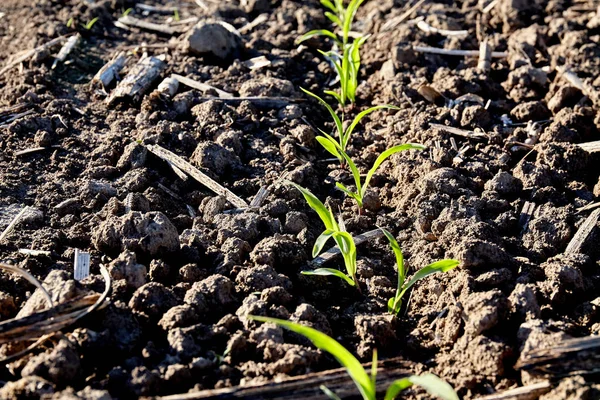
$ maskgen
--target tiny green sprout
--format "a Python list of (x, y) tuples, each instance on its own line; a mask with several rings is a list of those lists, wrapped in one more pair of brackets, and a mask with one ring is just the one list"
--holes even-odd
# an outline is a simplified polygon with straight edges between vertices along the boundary
[(320, 129), (319, 130), (322, 136), (317, 136), (317, 140), (326, 151), (338, 158), (342, 166), (346, 164), (346, 159), (343, 155), (345, 152), (354, 131), (364, 117), (378, 110), (387, 109), (398, 109), (398, 107), (387, 105), (381, 105), (372, 107), (359, 113), (345, 130), (343, 126), (344, 125), (343, 121), (326, 101), (317, 95), (303, 88), (300, 89), (308, 95), (318, 100), (327, 110), (330, 114), (335, 124), (335, 128), (338, 138), (337, 139)]
[(87, 24), (82, 25), (87, 31), (91, 30), (94, 25), (99, 19), (99, 17), (96, 17), (94, 18), (86, 23)]
[(180, 20), (179, 10), (176, 7), (174, 10), (174, 21), (179, 22)]
[(125, 17), (129, 15), (133, 10), (133, 8), (131, 7), (127, 9), (123, 12), (121, 17)]
[(343, 0), (334, 0), (334, 2), (327, 0), (320, 0), (321, 4), (328, 9), (324, 14), (336, 27), (341, 32), (342, 40), (340, 41), (337, 35), (332, 31), (324, 29), (319, 29), (310, 31), (302, 35), (296, 42), (300, 43), (314, 37), (325, 36), (323, 37), (328, 37), (335, 41), (338, 46), (342, 47), (348, 43), (352, 24), (356, 13), (359, 7), (365, 0), (351, 0), (346, 8), (344, 7)]
[(321, 4), (330, 11), (325, 11), (325, 16), (333, 23), (341, 34), (341, 40), (336, 33), (326, 29), (319, 29), (310, 31), (301, 36), (296, 43), (300, 43), (314, 37), (326, 37), (332, 39), (342, 54), (335, 51), (324, 52), (320, 51), (333, 65), (340, 81), (340, 89), (339, 93), (334, 91), (326, 91), (326, 93), (331, 95), (336, 98), (339, 104), (344, 107), (347, 100), (354, 104), (356, 100), (356, 90), (358, 86), (358, 73), (360, 69), (360, 48), (367, 40), (369, 36), (361, 36), (357, 37), (350, 43), (350, 32), (353, 21), (358, 8), (365, 0), (351, 0), (345, 8), (342, 0), (336, 0), (333, 2), (329, 0), (321, 0)]
[(426, 148), (425, 146), (419, 144), (410, 143), (406, 144), (398, 145), (387, 150), (380, 154), (367, 174), (365, 180), (361, 184), (361, 176), (359, 171), (352, 159), (344, 152), (340, 152), (349, 166), (353, 176), (356, 188), (356, 192), (351, 190), (338, 181), (335, 185), (347, 195), (355, 200), (359, 209), (359, 213), (362, 213), (364, 195), (365, 197), (370, 181), (377, 170), (384, 161), (392, 155), (401, 151), (412, 149), (415, 150), (422, 150)]
[[(367, 372), (358, 359), (336, 340), (317, 330), (304, 325), (280, 319), (258, 316), (248, 315), (249, 319), (262, 322), (275, 324), (306, 337), (318, 348), (331, 354), (347, 372), (354, 382), (364, 400), (376, 400), (377, 392), (376, 382), (377, 370), (377, 352), (373, 351), (373, 360), (370, 373)], [(394, 381), (387, 389), (385, 395), (384, 400), (394, 400), (400, 392), (414, 385), (420, 386), (430, 394), (444, 400), (459, 400), (457, 394), (449, 384), (433, 374), (429, 373), (418, 376), (414, 375)], [(340, 399), (337, 395), (325, 386), (320, 387), (330, 399)]]
[(66, 24), (66, 27), (69, 28), (73, 27), (74, 23), (74, 18), (72, 17), (70, 17)]
[(406, 283), (406, 276), (407, 272), (404, 263), (404, 258), (402, 252), (398, 243), (390, 232), (382, 228), (380, 228), (390, 243), (390, 245), (395, 255), (398, 272), (398, 281), (397, 290), (395, 296), (388, 301), (388, 311), (392, 314), (396, 315), (400, 312), (402, 305), (402, 299), (406, 292), (418, 281), (432, 274), (440, 272), (446, 272), (451, 270), (458, 266), (460, 262), (452, 259), (437, 261), (417, 271), (410, 280)]
[(353, 104), (356, 102), (356, 91), (358, 87), (358, 77), (361, 63), (360, 54), (360, 48), (367, 40), (369, 36), (363, 36), (355, 39), (352, 44), (346, 44), (343, 49), (342, 54), (332, 50), (327, 52), (319, 51), (325, 58), (331, 62), (339, 79), (340, 85), (339, 93), (332, 90), (325, 90), (325, 93), (334, 97), (343, 108), (348, 100)]
[(333, 238), (339, 248), (343, 258), (347, 274), (336, 269), (328, 268), (320, 268), (310, 271), (303, 271), (302, 275), (337, 276), (347, 282), (350, 286), (358, 286), (356, 280), (357, 263), (356, 260), (357, 255), (356, 246), (352, 235), (346, 231), (345, 226), (341, 218), (337, 221), (332, 211), (328, 208), (313, 194), (308, 190), (292, 182), (287, 182), (300, 191), (310, 207), (317, 213), (325, 226), (323, 233), (317, 238), (313, 247), (312, 256), (315, 257), (320, 253), (329, 239)]

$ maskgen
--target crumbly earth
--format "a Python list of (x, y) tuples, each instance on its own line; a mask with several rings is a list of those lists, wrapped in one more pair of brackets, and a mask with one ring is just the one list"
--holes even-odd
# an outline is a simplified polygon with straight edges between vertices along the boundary
[[(364, 172), (380, 152), (393, 145), (412, 141), (428, 146), (427, 151), (396, 154), (376, 173), (362, 216), (335, 186), (336, 180), (350, 185), (353, 179), (316, 143), (314, 127), (333, 128), (321, 106), (301, 96), (300, 86), (319, 93), (330, 86), (334, 72), (316, 50), (332, 44), (317, 39), (298, 47), (294, 42), (300, 33), (328, 26), (318, 1), (291, 0), (205, 1), (205, 9), (192, 1), (151, 1), (155, 7), (177, 6), (180, 22), (174, 35), (118, 27), (113, 23), (135, 3), (128, 0), (3, 0), (0, 5), (0, 63), (4, 67), (12, 56), (78, 30), (82, 39), (66, 61), (51, 69), (56, 48), (45, 51), (0, 75), (0, 107), (21, 105), (32, 113), (0, 125), (0, 230), (26, 205), (33, 209), (0, 245), (0, 260), (22, 266), (41, 280), (58, 303), (102, 287), (98, 264), (106, 265), (114, 281), (109, 306), (83, 319), (30, 354), (0, 369), (0, 398), (103, 399), (162, 395), (256, 383), (334, 368), (337, 362), (296, 335), (243, 318), (250, 313), (302, 322), (333, 336), (367, 362), (376, 347), (381, 358), (402, 357), (446, 379), (467, 399), (536, 381), (514, 367), (522, 352), (567, 338), (599, 333), (600, 251), (597, 225), (578, 252), (565, 255), (565, 249), (591, 211), (581, 208), (600, 200), (599, 159), (576, 144), (600, 139), (600, 13), (592, 2), (501, 0), (484, 14), (485, 1), (426, 2), (400, 24), (392, 24), (409, 6), (400, 0), (365, 1), (353, 30), (372, 34), (365, 46), (357, 106), (347, 111), (347, 119), (371, 104), (394, 104), (400, 110), (371, 114), (356, 131), (348, 149)], [(341, 214), (354, 235), (382, 226), (398, 237), (411, 273), (435, 260), (452, 257), (461, 261), (461, 267), (418, 283), (397, 319), (387, 314), (386, 303), (397, 285), (394, 258), (384, 238), (358, 246), (360, 293), (336, 279), (302, 276), (322, 225), (295, 189), (277, 183), (282, 176), (307, 188)], [(165, 68), (144, 97), (107, 104), (103, 88), (89, 83), (98, 70), (122, 50), (129, 55), (122, 77), (145, 55), (164, 56)], [(249, 203), (263, 186), (273, 185), (261, 208), (233, 213), (233, 206), (191, 178), (184, 180), (145, 147), (154, 144), (169, 149)], [(0, 321), (29, 314), (48, 305), (26, 280), (3, 272), (0, 276)], [(304, 100), (275, 107), (245, 100), (238, 104), (206, 99), (218, 92), (193, 90), (183, 85), (174, 96), (153, 92), (161, 80), (174, 72), (240, 96), (272, 96)], [(475, 50), (481, 37), (508, 57), (493, 59), (488, 75), (477, 70), (477, 59), (416, 53), (412, 45)], [(597, 390), (578, 377), (563, 383), (543, 398), (593, 398)], [(91, 277), (77, 283), (72, 278), (74, 247), (92, 253)], [(436, 29), (469, 30), (466, 39), (421, 31), (414, 21), (417, 16)], [(144, 13), (136, 7), (129, 15), (162, 24), (173, 23), (173, 11)], [(432, 123), (485, 132), (484, 139), (462, 137), (431, 127)], [(588, 85), (584, 93), (554, 70), (565, 64)], [(417, 89), (425, 83), (441, 94), (436, 103), (426, 100)], [(271, 64), (251, 70), (247, 60), (264, 55)], [(527, 201), (536, 208), (528, 220), (520, 214)], [(23, 255), (21, 248), (48, 251), (47, 255)], [(2, 356), (22, 348), (12, 344), (0, 347)], [(266, 20), (249, 29), (243, 27), (262, 14)], [(193, 16), (201, 21), (195, 29), (185, 21)], [(44, 149), (20, 156), (17, 152), (39, 147)], [(242, 30), (239, 37), (220, 21)], [(339, 258), (327, 266), (344, 268)], [(90, 30), (81, 26), (98, 17)]]

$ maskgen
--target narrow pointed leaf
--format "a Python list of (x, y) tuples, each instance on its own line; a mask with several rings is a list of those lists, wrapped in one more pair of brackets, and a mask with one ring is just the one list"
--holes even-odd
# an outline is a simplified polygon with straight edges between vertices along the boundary
[(383, 152), (376, 160), (372, 167), (368, 172), (362, 189), (363, 190), (362, 195), (364, 196), (368, 187), (370, 181), (377, 170), (382, 163), (388, 158), (392, 155), (401, 151), (412, 149), (417, 150), (422, 150), (426, 148), (425, 146), (419, 144), (409, 143), (406, 144), (395, 146)]
[(378, 105), (380, 106), (375, 106), (363, 111), (356, 116), (344, 134), (344, 140), (345, 144), (347, 144), (353, 132), (356, 127), (364, 117), (378, 110), (385, 109), (397, 109), (399, 108), (394, 106), (388, 105)]
[(384, 400), (393, 400), (397, 397), (399, 393), (413, 385), (409, 378), (403, 378), (393, 382), (388, 388), (386, 392)]
[(297, 45), (298, 44), (315, 37), (320, 37), (322, 36), (327, 37), (337, 42), (338, 41), (338, 37), (332, 32), (328, 30), (324, 29), (319, 29), (317, 30), (313, 30), (306, 33), (299, 37), (296, 41)]
[(372, 360), (371, 373), (371, 380), (374, 386), (376, 386), (376, 380), (378, 364), (378, 356), (377, 349), (374, 349), (373, 352)]
[(325, 90), (324, 93), (329, 95), (333, 97), (341, 104), (342, 99), (341, 96), (341, 95), (334, 91), (330, 90)]
[(406, 291), (418, 281), (432, 274), (440, 272), (446, 272), (453, 269), (461, 263), (456, 260), (449, 259), (435, 262), (423, 268), (416, 272), (404, 287), (400, 295), (401, 298)]
[(399, 293), (404, 283), (405, 277), (405, 271), (403, 254), (400, 247), (398, 243), (394, 237), (390, 232), (383, 228), (379, 228), (387, 238), (393, 251), (395, 255), (398, 272), (398, 279), (397, 292)]
[(330, 10), (335, 13), (337, 12), (337, 10), (334, 4), (329, 0), (320, 0), (320, 2), (322, 5)]
[(348, 164), (351, 170), (354, 180), (356, 188), (356, 193), (360, 195), (362, 191), (361, 190), (360, 173), (358, 169), (352, 159), (343, 151), (342, 150), (341, 154), (344, 158)]
[(352, 235), (347, 232), (335, 232), (334, 236), (339, 242), (340, 247), (346, 268), (349, 276), (354, 278), (356, 274), (356, 246), (353, 239)]
[(327, 241), (332, 237), (334, 232), (330, 230), (326, 230), (317, 238), (313, 247), (312, 254), (312, 258), (317, 257), (317, 256), (322, 250)]
[(318, 214), (324, 224), (326, 229), (335, 230), (335, 220), (331, 221), (331, 215), (329, 211), (321, 201), (308, 190), (292, 182), (286, 181), (300, 191), (310, 207)]
[(375, 399), (376, 393), (375, 385), (373, 385), (369, 376), (359, 361), (337, 341), (327, 335), (312, 328), (289, 321), (259, 316), (248, 316), (248, 318), (263, 322), (274, 323), (304, 336), (310, 340), (316, 347), (333, 355), (342, 366), (345, 367), (348, 373), (354, 381), (362, 396), (366, 399)]
[(340, 27), (343, 25), (342, 21), (340, 20), (338, 16), (333, 13), (329, 12), (324, 12), (325, 16), (337, 26)]
[[(459, 400), (459, 398), (452, 386), (434, 374), (429, 373), (418, 376), (414, 375), (407, 378), (412, 384), (419, 386), (426, 390), (431, 395), (443, 400)], [(391, 400), (395, 397), (388, 398), (387, 393), (386, 395), (385, 400)]]
[(330, 105), (321, 98), (315, 94), (303, 88), (300, 88), (304, 93), (318, 100), (328, 111), (332, 117), (335, 123), (337, 129), (340, 136), (343, 135), (343, 127), (342, 123), (340, 119)]
[(335, 269), (327, 268), (320, 268), (310, 271), (302, 271), (301, 273), (304, 275), (328, 276), (335, 276), (340, 278), (344, 280), (351, 286), (355, 286), (355, 282), (348, 276), (341, 271)]
[(342, 157), (338, 150), (336, 146), (337, 143), (334, 140), (333, 143), (327, 138), (323, 136), (317, 136), (316, 139), (323, 148), (338, 159), (342, 159)]

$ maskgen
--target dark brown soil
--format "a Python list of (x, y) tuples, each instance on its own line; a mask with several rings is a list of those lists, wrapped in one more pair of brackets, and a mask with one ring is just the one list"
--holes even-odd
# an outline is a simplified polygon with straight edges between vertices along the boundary
[[(354, 30), (372, 34), (364, 49), (359, 101), (350, 116), (371, 105), (389, 103), (401, 110), (371, 114), (352, 138), (350, 152), (364, 171), (385, 148), (410, 141), (428, 145), (428, 151), (397, 154), (375, 176), (365, 214), (358, 216), (352, 202), (334, 187), (337, 180), (350, 185), (352, 179), (314, 141), (314, 127), (332, 127), (322, 107), (307, 99), (280, 107), (205, 99), (216, 92), (203, 92), (182, 86), (174, 97), (152, 93), (161, 79), (156, 80), (145, 97), (106, 104), (102, 89), (90, 83), (97, 71), (120, 51), (130, 52), (123, 77), (145, 53), (166, 58), (161, 77), (179, 74), (238, 95), (301, 98), (300, 86), (321, 93), (333, 78), (332, 70), (316, 50), (331, 45), (318, 39), (298, 48), (294, 40), (307, 30), (328, 27), (318, 1), (288, 0), (206, 1), (207, 10), (190, 1), (148, 1), (153, 5), (178, 6), (181, 20), (196, 16), (209, 22), (224, 21), (239, 29), (265, 12), (266, 20), (238, 38), (216, 28), (228, 42), (211, 53), (190, 49), (190, 34), (162, 35), (139, 29), (123, 30), (113, 24), (134, 2), (126, 0), (3, 0), (0, 5), (0, 67), (12, 56), (78, 30), (83, 38), (65, 62), (52, 69), (51, 52), (40, 54), (0, 75), (0, 107), (24, 104), (32, 113), (0, 127), (0, 232), (25, 205), (33, 209), (0, 246), (0, 261), (22, 266), (41, 280), (58, 303), (103, 287), (98, 265), (105, 264), (114, 278), (110, 305), (88, 316), (32, 353), (0, 369), (0, 398), (79, 398), (104, 399), (162, 395), (256, 383), (337, 367), (336, 361), (296, 335), (242, 318), (248, 314), (274, 316), (308, 324), (337, 339), (366, 362), (376, 347), (381, 358), (402, 357), (415, 364), (415, 372), (432, 371), (451, 383), (466, 400), (536, 381), (513, 367), (524, 350), (554, 344), (558, 339), (600, 334), (598, 302), (600, 283), (598, 225), (578, 252), (565, 255), (565, 249), (591, 211), (579, 209), (600, 200), (599, 159), (576, 144), (600, 139), (600, 15), (592, 1), (501, 0), (486, 14), (477, 1), (426, 2), (401, 24), (386, 32), (381, 26), (407, 11), (406, 2), (368, 0), (360, 10)], [(397, 235), (411, 272), (443, 257), (460, 259), (462, 266), (444, 275), (434, 275), (416, 286), (406, 309), (395, 319), (385, 312), (387, 299), (395, 293), (396, 277), (393, 255), (384, 239), (367, 242), (358, 251), (360, 293), (335, 279), (303, 276), (322, 224), (294, 188), (275, 184), (260, 209), (240, 211), (192, 179), (181, 180), (166, 163), (145, 149), (155, 143), (181, 156), (246, 201), (285, 175), (343, 213), (349, 231), (359, 235), (380, 225)], [(47, 306), (26, 280), (0, 272), (0, 321), (26, 315)], [(489, 75), (477, 71), (477, 59), (416, 53), (411, 45), (474, 50), (483, 36), (509, 57), (493, 60)], [(92, 252), (92, 276), (78, 283), (72, 278), (74, 248)], [(561, 384), (548, 398), (580, 398), (594, 395), (581, 378)], [(434, 28), (470, 31), (465, 40), (420, 31), (414, 21), (419, 16)], [(483, 140), (461, 137), (430, 127), (431, 123), (487, 132)], [(431, 104), (417, 92), (420, 84), (428, 84), (455, 104)], [(586, 94), (571, 85), (554, 68), (565, 65), (588, 85)], [(136, 8), (131, 16), (164, 24), (173, 14), (143, 13)], [(272, 64), (252, 71), (244, 61), (263, 54)], [(536, 205), (529, 222), (520, 218), (526, 201)], [(50, 256), (27, 256), (17, 251), (24, 248), (48, 251)], [(0, 349), (0, 358), (16, 350), (6, 343)], [(46, 149), (21, 156), (15, 153), (38, 146)], [(81, 26), (97, 17), (97, 22), (88, 30)], [(339, 258), (327, 266), (344, 268)]]

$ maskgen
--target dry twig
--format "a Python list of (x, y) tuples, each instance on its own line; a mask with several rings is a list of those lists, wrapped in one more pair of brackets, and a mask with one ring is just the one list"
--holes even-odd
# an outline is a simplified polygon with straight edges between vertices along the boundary
[(29, 50), (9, 61), (7, 65), (0, 70), (0, 75), (2, 75), (10, 69), (34, 56), (36, 54), (49, 49), (61, 43), (69, 37), (64, 36), (60, 36), (52, 40), (33, 49)]
[(165, 62), (161, 59), (157, 57), (144, 57), (137, 63), (120, 83), (106, 100), (109, 105), (113, 104), (119, 99), (126, 98), (130, 98), (137, 101), (144, 95), (166, 66)]
[(570, 254), (579, 253), (584, 246), (589, 240), (591, 234), (596, 227), (598, 221), (600, 217), (600, 209), (597, 208), (589, 215), (579, 228), (569, 243), (565, 251), (565, 254)]
[[(460, 56), (464, 56), (479, 57), (479, 50), (453, 50), (438, 48), (422, 46), (413, 46), (413, 50), (418, 52), (436, 54), (443, 55)], [(506, 52), (492, 52), (491, 55), (492, 58), (506, 58), (509, 54)]]
[(219, 96), (219, 98), (233, 98), (233, 94), (227, 92), (205, 83), (199, 82), (189, 78), (176, 74), (172, 74), (171, 77), (175, 79), (180, 83), (187, 86), (197, 90), (206, 91), (214, 90)]
[(191, 164), (175, 154), (164, 148), (158, 145), (147, 145), (148, 150), (160, 158), (174, 165), (211, 190), (216, 193), (223, 196), (233, 205), (240, 208), (248, 208), (248, 203), (224, 187), (201, 172)]

